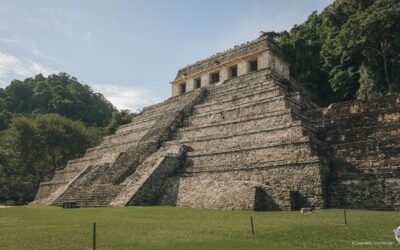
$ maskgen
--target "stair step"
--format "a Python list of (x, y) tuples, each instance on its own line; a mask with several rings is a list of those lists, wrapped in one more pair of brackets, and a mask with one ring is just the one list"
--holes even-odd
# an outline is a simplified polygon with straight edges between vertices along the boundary
[(263, 145), (259, 145), (251, 147), (245, 147), (238, 149), (233, 149), (229, 150), (225, 149), (217, 152), (200, 153), (196, 152), (187, 152), (187, 164), (192, 168), (211, 168), (221, 165), (244, 165), (242, 166), (258, 164), (256, 162), (263, 162), (267, 159), (271, 161), (298, 159), (303, 159), (307, 160), (312, 158), (315, 159), (307, 136), (306, 138), (296, 139), (296, 141), (289, 141), (273, 143), (266, 143)]
[(292, 140), (295, 138), (303, 137), (302, 127), (300, 122), (292, 122), (294, 123), (274, 128), (254, 129), (243, 131), (238, 131), (234, 134), (205, 135), (201, 137), (189, 138), (185, 137), (178, 142), (190, 146), (195, 152), (213, 152), (216, 150), (246, 147), (250, 145), (257, 145), (279, 141)]
[(392, 138), (394, 136), (400, 135), (400, 126), (399, 122), (394, 124), (388, 124), (377, 126), (370, 126), (356, 127), (348, 129), (338, 130), (332, 130), (327, 132), (322, 135), (322, 139), (326, 140), (329, 144), (339, 144), (341, 143), (352, 142), (370, 140), (374, 140), (375, 138), (379, 138), (379, 140)]
[(248, 103), (244, 105), (237, 107), (232, 107), (220, 110), (214, 110), (210, 112), (194, 115), (189, 120), (190, 124), (196, 124), (207, 123), (209, 124), (224, 121), (232, 120), (237, 119), (241, 117), (250, 117), (276, 111), (281, 111), (288, 108), (286, 98), (282, 97), (274, 97), (255, 103)]
[(264, 90), (257, 93), (252, 92), (254, 93), (244, 96), (242, 96), (235, 98), (237, 96), (232, 96), (228, 99), (226, 99), (220, 102), (208, 102), (201, 105), (197, 105), (195, 108), (195, 114), (199, 113), (208, 112), (214, 110), (220, 110), (225, 108), (229, 108), (233, 106), (238, 106), (245, 105), (248, 103), (262, 101), (271, 98), (279, 96), (283, 96), (283, 94), (278, 88), (274, 87), (274, 88)]

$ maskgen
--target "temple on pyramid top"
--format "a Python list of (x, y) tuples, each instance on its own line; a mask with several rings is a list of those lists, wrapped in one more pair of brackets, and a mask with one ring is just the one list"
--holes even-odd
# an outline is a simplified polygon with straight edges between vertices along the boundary
[(263, 69), (269, 68), (285, 78), (289, 78), (289, 65), (283, 58), (282, 53), (277, 46), (272, 43), (268, 37), (262, 37), (253, 41), (245, 43), (220, 53), (218, 53), (208, 58), (187, 66), (179, 70), (175, 79), (172, 83), (172, 96), (178, 96), (191, 91), (210, 85), (217, 85), (221, 84), (225, 81), (243, 75)]

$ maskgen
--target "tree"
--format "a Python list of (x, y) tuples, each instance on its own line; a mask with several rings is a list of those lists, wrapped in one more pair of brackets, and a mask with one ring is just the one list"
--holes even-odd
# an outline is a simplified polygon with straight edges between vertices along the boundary
[(119, 112), (114, 112), (112, 115), (111, 121), (109, 123), (105, 128), (105, 134), (108, 135), (115, 133), (118, 127), (122, 125), (130, 123), (132, 120), (137, 114), (133, 113), (132, 113), (128, 110), (122, 110)]
[(0, 133), (0, 177), (0, 201), (13, 200), (19, 203), (23, 203), (33, 200), (35, 193), (40, 182), (52, 179), (54, 171), (65, 167), (68, 160), (80, 157), (84, 154), (87, 148), (95, 146), (100, 140), (101, 133), (99, 129), (92, 127), (87, 128), (82, 122), (74, 121), (56, 114), (49, 114), (35, 118), (31, 118), (23, 116), (17, 116), (12, 119), (10, 127)]
[(333, 102), (361, 98), (373, 98), (380, 95), (400, 92), (400, 0), (337, 0), (320, 13), (313, 12), (303, 24), (296, 25), (288, 32), (262, 32), (262, 35), (266, 35), (273, 39), (281, 48), (291, 66), (291, 75), (299, 80), (307, 88), (320, 97), (324, 105)]
[[(106, 125), (111, 118), (112, 114), (116, 109), (102, 94), (94, 92), (89, 86), (81, 84), (74, 78), (65, 73), (61, 73), (48, 76), (47, 78), (39, 74), (33, 78), (28, 78), (23, 81), (14, 80), (11, 84), (4, 89), (0, 89), (0, 110), (15, 114), (36, 115), (52, 113), (59, 114), (72, 119), (82, 121), (87, 125), (101, 127)], [(0, 114), (0, 129), (4, 128), (8, 123), (7, 114)]]
[(359, 81), (360, 87), (357, 91), (357, 98), (360, 99), (365, 100), (372, 99), (381, 95), (377, 87), (377, 82), (376, 77), (365, 65), (361, 65), (359, 73), (360, 77)]
[(400, 54), (400, 2), (396, 0), (378, 0), (365, 9), (366, 10), (353, 14), (342, 28), (338, 36), (337, 49), (342, 52), (342, 57), (348, 58), (355, 57), (359, 57), (362, 64), (367, 66), (378, 78), (369, 80), (376, 82), (377, 90), (386, 93), (391, 93), (397, 90), (400, 84), (399, 80)]

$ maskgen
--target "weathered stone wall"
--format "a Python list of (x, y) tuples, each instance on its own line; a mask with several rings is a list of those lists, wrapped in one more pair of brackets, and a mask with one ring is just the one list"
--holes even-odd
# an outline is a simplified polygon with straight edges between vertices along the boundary
[[(172, 178), (165, 185), (164, 191), (166, 192), (163, 197), (161, 204), (172, 205), (187, 207), (210, 208), (230, 209), (235, 210), (254, 210), (257, 203), (265, 202), (266, 197), (260, 199), (256, 199), (256, 188), (260, 188), (270, 198), (266, 201), (270, 205), (270, 210), (289, 210), (293, 208), (290, 202), (290, 191), (296, 191), (303, 195), (304, 199), (299, 206), (312, 206), (323, 208), (324, 204), (323, 192), (321, 186), (320, 166), (318, 162), (303, 164), (287, 164), (272, 166), (266, 166), (260, 163), (257, 168), (244, 168), (239, 170), (229, 169), (218, 171), (190, 172), (182, 173), (177, 184), (178, 188), (174, 187), (176, 179)], [(173, 191), (178, 189), (177, 198), (173, 195), (169, 194), (169, 189)], [(261, 210), (267, 210), (267, 208)]]
[(310, 116), (315, 118), (314, 125), (318, 128), (319, 138), (324, 141), (330, 146), (331, 164), (331, 174), (329, 180), (329, 206), (334, 207), (345, 207), (379, 209), (392, 209), (400, 206), (400, 103), (400, 95), (379, 98), (368, 102), (362, 101), (353, 101), (333, 104), (328, 107), (311, 112)]

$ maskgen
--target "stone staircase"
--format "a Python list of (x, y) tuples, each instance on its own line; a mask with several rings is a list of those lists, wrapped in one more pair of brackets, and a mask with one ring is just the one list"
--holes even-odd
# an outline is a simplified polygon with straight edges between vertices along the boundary
[(332, 174), (330, 178), (329, 203), (330, 207), (346, 207), (380, 209), (392, 209), (400, 206), (400, 95), (379, 98), (370, 102), (354, 101), (334, 104), (326, 108), (317, 110), (312, 112), (311, 116), (315, 117), (314, 124), (319, 130), (319, 139), (324, 141), (330, 146), (333, 157), (331, 168)]
[[(105, 137), (100, 145), (94, 148), (88, 149), (84, 157), (80, 159), (69, 161), (65, 169), (56, 172), (52, 180), (48, 182), (41, 183), (33, 204), (53, 205), (60, 205), (64, 202), (77, 202), (81, 206), (105, 206), (117, 194), (120, 188), (118, 184), (128, 175), (148, 156), (158, 150), (164, 140), (167, 140), (175, 126), (180, 126), (180, 119), (189, 113), (193, 104), (201, 100), (202, 96), (205, 94), (204, 90), (200, 90), (190, 93), (182, 98), (171, 98), (162, 103), (145, 108), (141, 114), (133, 119), (132, 123), (120, 127), (114, 135)], [(141, 155), (137, 155), (140, 151)]]
[[(301, 193), (303, 198), (300, 205), (313, 205), (319, 207), (324, 207), (323, 193), (325, 189), (324, 179), (328, 170), (320, 158), (316, 149), (318, 141), (312, 131), (308, 129), (296, 113), (300, 113), (303, 108), (311, 104), (297, 99), (299, 94), (290, 84), (284, 85), (282, 80), (270, 70), (260, 70), (260, 71), (227, 81), (223, 85), (210, 87), (207, 99), (201, 104), (195, 105), (193, 115), (185, 121), (185, 127), (180, 128), (176, 134), (176, 139), (167, 143), (167, 145), (187, 145), (191, 150), (187, 153), (184, 167), (179, 170), (179, 193), (175, 195), (166, 195), (161, 204), (194, 207), (244, 209), (253, 209), (259, 201), (255, 200), (255, 189), (260, 188), (272, 198), (278, 209), (286, 210), (291, 209), (290, 198), (290, 191)], [(176, 175), (164, 185), (164, 190), (169, 190), (178, 185)]]
[(185, 155), (186, 149), (184, 146), (174, 146), (170, 147), (166, 147), (161, 149), (149, 157), (135, 170), (134, 174), (130, 175), (121, 185), (123, 186), (118, 195), (109, 205), (112, 206), (139, 205), (151, 205), (158, 204), (158, 195), (166, 178), (174, 173), (177, 167), (181, 166), (183, 160)]

